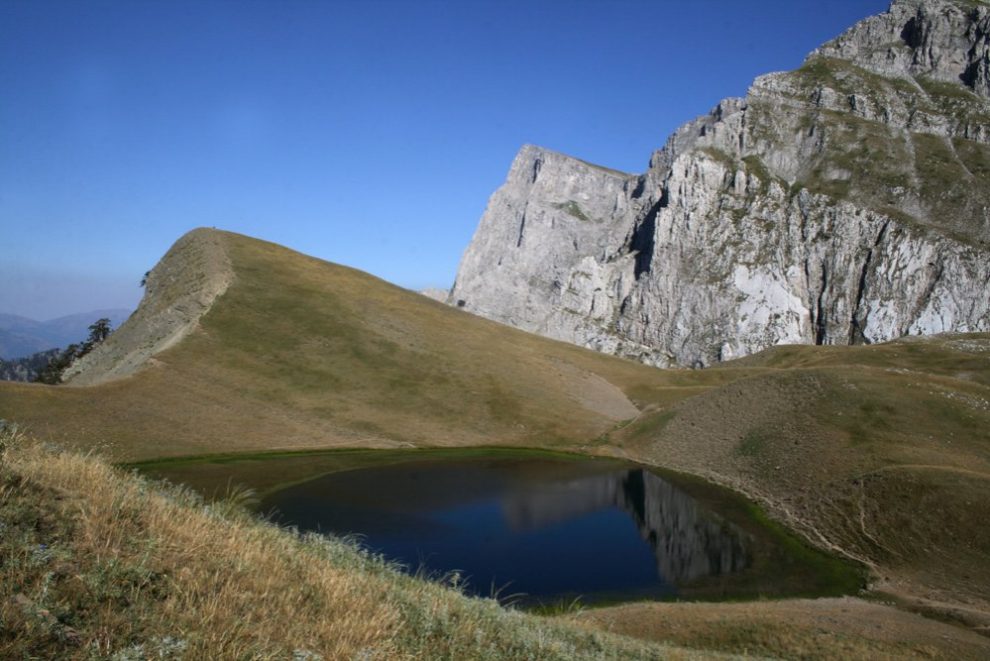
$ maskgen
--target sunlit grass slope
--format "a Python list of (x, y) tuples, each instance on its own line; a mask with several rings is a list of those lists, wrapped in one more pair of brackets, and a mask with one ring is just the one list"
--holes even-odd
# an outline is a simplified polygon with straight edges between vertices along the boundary
[[(869, 565), (874, 587), (909, 601), (913, 607), (950, 616), (979, 627), (990, 625), (990, 462), (990, 335), (967, 335), (906, 339), (882, 345), (854, 347), (781, 347), (707, 370), (658, 370), (528, 334), (466, 314), (354, 270), (310, 258), (272, 244), (228, 233), (197, 229), (185, 247), (203, 238), (220, 243), (230, 267), (230, 285), (191, 332), (134, 376), (89, 387), (0, 384), (0, 417), (19, 422), (38, 438), (77, 448), (101, 447), (116, 460), (302, 448), (505, 445), (566, 448), (621, 456), (705, 476), (743, 491), (817, 545)], [(163, 278), (157, 303), (179, 298)], [(182, 249), (163, 259), (174, 267), (182, 272)]]
[(990, 518), (990, 336), (976, 334), (904, 339), (882, 345), (853, 347), (778, 347), (725, 366), (722, 370), (772, 368), (646, 414), (609, 436), (609, 444), (641, 459), (705, 475), (743, 490), (767, 505), (771, 512), (822, 546), (860, 560), (873, 568), (874, 588), (908, 598), (914, 608), (946, 615), (981, 628), (990, 627), (990, 529), (983, 523)]
[[(129, 378), (88, 387), (1, 384), (0, 416), (19, 421), (37, 435), (79, 448), (107, 442), (114, 457), (130, 459), (215, 452), (360, 445), (364, 446), (508, 444), (542, 446), (588, 442), (637, 412), (636, 407), (680, 390), (680, 376), (510, 329), (443, 305), (360, 272), (305, 256), (276, 245), (228, 233), (197, 230), (205, 239), (220, 237), (233, 272), (231, 285), (200, 321), (199, 329), (149, 361), (150, 367)], [(691, 379), (693, 387), (721, 377)], [(165, 258), (173, 262), (184, 259), (180, 251)], [(172, 295), (165, 287), (155, 295), (165, 299)]]

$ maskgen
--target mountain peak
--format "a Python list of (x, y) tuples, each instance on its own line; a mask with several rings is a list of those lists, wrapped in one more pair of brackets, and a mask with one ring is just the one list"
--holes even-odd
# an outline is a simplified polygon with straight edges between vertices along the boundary
[(780, 344), (842, 344), (879, 342), (906, 335), (990, 329), (990, 258), (990, 8), (981, 3), (927, 0), (895, 2), (886, 13), (866, 19), (812, 53), (799, 70), (759, 76), (744, 99), (726, 99), (707, 115), (682, 125), (653, 156), (645, 175), (627, 178), (606, 176), (577, 160), (527, 146), (520, 152), (504, 185), (493, 195), (461, 263), (449, 300), (469, 311), (537, 333), (657, 365), (704, 366)]
[(181, 237), (148, 274), (145, 281), (145, 294), (135, 313), (105, 341), (69, 368), (63, 377), (65, 381), (74, 385), (91, 385), (127, 376), (146, 366), (152, 357), (174, 345), (197, 326), (199, 319), (208, 312), (214, 301), (225, 292), (233, 277), (229, 258), (224, 246), (226, 232), (204, 227), (192, 230)]
[(964, 85), (986, 99), (990, 94), (990, 5), (972, 0), (895, 0), (887, 12), (860, 21), (838, 37), (815, 50), (810, 57), (821, 56), (847, 60), (886, 77), (926, 76), (940, 81)]

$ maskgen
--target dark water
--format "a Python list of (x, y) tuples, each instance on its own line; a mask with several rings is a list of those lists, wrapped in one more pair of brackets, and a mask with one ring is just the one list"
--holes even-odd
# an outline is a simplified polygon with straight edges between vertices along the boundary
[(458, 571), (469, 593), (529, 603), (547, 603), (579, 596), (583, 602), (651, 597), (672, 597), (691, 586), (744, 582), (763, 546), (751, 533), (707, 508), (662, 477), (641, 468), (611, 462), (501, 457), (479, 457), (463, 459), (422, 460), (336, 472), (270, 493), (259, 505), (262, 511), (274, 511), (276, 520), (307, 530), (359, 535), (366, 547), (413, 570), (437, 575)]

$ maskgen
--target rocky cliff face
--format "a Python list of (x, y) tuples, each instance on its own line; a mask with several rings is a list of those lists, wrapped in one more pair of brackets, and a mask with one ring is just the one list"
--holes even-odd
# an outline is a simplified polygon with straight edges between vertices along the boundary
[(703, 366), (783, 343), (849, 344), (881, 341), (904, 335), (990, 329), (990, 6), (961, 0), (897, 0), (885, 14), (865, 20), (810, 55), (799, 70), (758, 77), (744, 99), (725, 99), (709, 114), (679, 128), (651, 158), (648, 170), (640, 176), (617, 172), (530, 145), (517, 155), (504, 185), (495, 193), (465, 254), (447, 302), (467, 310), (527, 330), (657, 365)]
[(154, 356), (177, 344), (184, 336), (198, 327), (199, 319), (209, 311), (215, 300), (225, 292), (233, 278), (230, 262), (225, 250), (221, 233), (204, 227), (189, 232), (179, 239), (157, 265), (146, 275), (144, 296), (138, 308), (124, 324), (89, 353), (73, 363), (62, 376), (65, 382), (76, 386), (94, 385), (128, 376), (155, 363)]

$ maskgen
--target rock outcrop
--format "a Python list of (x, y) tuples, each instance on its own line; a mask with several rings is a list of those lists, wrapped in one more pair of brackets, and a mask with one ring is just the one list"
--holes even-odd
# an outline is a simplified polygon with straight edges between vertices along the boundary
[(149, 365), (155, 355), (173, 346), (196, 327), (200, 318), (207, 313), (216, 299), (225, 292), (234, 277), (224, 246), (221, 233), (211, 229), (201, 228), (189, 232), (179, 239), (145, 278), (145, 294), (138, 308), (124, 324), (90, 352), (72, 364), (63, 375), (63, 380), (70, 385), (93, 385), (127, 376)]
[(810, 55), (799, 70), (758, 77), (744, 99), (725, 99), (710, 113), (678, 129), (652, 157), (644, 175), (623, 174), (527, 144), (519, 153), (503, 186), (493, 196), (463, 259), (447, 302), (480, 315), (530, 331), (660, 366), (703, 366), (784, 343), (831, 344), (870, 343), (910, 334), (990, 330), (990, 6), (961, 0), (897, 0), (886, 14), (866, 19)]

